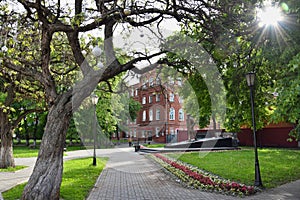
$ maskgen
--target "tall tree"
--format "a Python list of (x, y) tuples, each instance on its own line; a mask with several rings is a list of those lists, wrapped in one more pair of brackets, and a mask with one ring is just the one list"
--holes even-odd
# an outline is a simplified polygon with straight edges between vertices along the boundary
[[(34, 170), (24, 190), (22, 199), (59, 199), (59, 195), (63, 164), (63, 149), (67, 130), (72, 113), (79, 107), (85, 98), (89, 96), (100, 82), (106, 81), (123, 72), (134, 68), (138, 62), (151, 59), (164, 53), (165, 51), (154, 52), (134, 50), (131, 54), (133, 58), (124, 63), (119, 62), (114, 49), (114, 39), (117, 25), (124, 25), (125, 29), (144, 27), (151, 29), (154, 25), (161, 28), (161, 22), (168, 18), (172, 18), (184, 24), (191, 20), (204, 29), (210, 29), (209, 25), (212, 19), (225, 13), (218, 0), (208, 1), (197, 0), (187, 1), (171, 1), (167, 0), (157, 1), (119, 1), (109, 0), (105, 1), (97, 0), (93, 5), (83, 4), (83, 0), (75, 0), (73, 4), (65, 4), (61, 1), (38, 1), (17, 0), (26, 9), (26, 15), (17, 17), (24, 18), (28, 21), (36, 23), (36, 28), (30, 30), (39, 34), (40, 42), (39, 49), (40, 55), (35, 59), (28, 59), (28, 52), (23, 52), (27, 63), (26, 67), (19, 62), (20, 57), (3, 58), (3, 63), (9, 68), (37, 80), (43, 86), (48, 112), (47, 122), (38, 157)], [(66, 63), (62, 76), (68, 76), (73, 69), (80, 70), (82, 76), (75, 85), (58, 92), (58, 74), (51, 71), (53, 64), (51, 55), (56, 48), (50, 48), (57, 32), (67, 36), (70, 49), (76, 65)], [(100, 55), (99, 50), (93, 49), (94, 57), (86, 58), (82, 51), (79, 34), (100, 28), (104, 31), (104, 43), (103, 47), (105, 59), (100, 66), (98, 59)], [(93, 64), (98, 64), (99, 69)]]
[[(19, 123), (26, 115), (39, 109), (42, 104), (37, 100), (42, 97), (43, 93), (39, 91), (40, 87), (34, 79), (24, 76), (21, 72), (16, 72), (6, 68), (2, 60), (0, 60), (0, 86), (0, 137), (1, 141), (0, 154), (0, 168), (14, 167), (14, 161), (12, 152), (12, 133)], [(9, 57), (13, 57), (19, 54), (23, 55), (24, 52), (31, 41), (22, 41), (24, 35), (14, 33), (13, 27), (17, 25), (17, 20), (15, 17), (14, 12), (10, 12), (7, 4), (0, 4), (0, 11), (1, 23), (0, 34), (1, 39), (0, 43), (2, 47), (0, 53), (0, 58)], [(21, 49), (17, 47), (19, 42), (23, 44)]]

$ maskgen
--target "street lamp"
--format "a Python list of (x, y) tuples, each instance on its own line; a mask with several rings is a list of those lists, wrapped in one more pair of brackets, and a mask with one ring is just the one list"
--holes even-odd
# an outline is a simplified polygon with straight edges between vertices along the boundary
[(93, 128), (94, 132), (93, 130), (94, 134), (93, 132), (94, 139), (93, 146), (94, 149), (93, 150), (93, 166), (96, 166), (96, 134), (97, 130), (96, 125), (96, 106), (98, 102), (99, 97), (93, 93), (92, 95), (91, 93), (91, 99), (92, 103), (94, 106), (95, 110), (93, 120)]
[(254, 101), (253, 94), (255, 79), (255, 73), (253, 72), (249, 72), (251, 73), (246, 74), (246, 77), (247, 83), (250, 89), (251, 107), (252, 116), (253, 134), (254, 143), (255, 155), (255, 181), (254, 185), (257, 186), (261, 187), (263, 186), (262, 183), (260, 172), (258, 156), (257, 147), (256, 130), (255, 116), (254, 109)]

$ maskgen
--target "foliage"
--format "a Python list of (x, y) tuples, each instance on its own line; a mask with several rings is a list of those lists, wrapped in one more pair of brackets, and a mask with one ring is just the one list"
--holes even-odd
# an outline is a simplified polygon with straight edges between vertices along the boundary
[[(239, 16), (243, 13), (254, 12), (253, 5), (253, 0), (246, 1), (242, 0), (226, 1), (213, 0), (209, 1), (163, 1), (146, 1), (142, 3), (138, 1), (96, 1), (100, 4), (91, 4), (78, 0), (73, 4), (51, 1), (38, 1), (20, 0), (18, 6), (22, 5), (23, 9), (11, 9), (12, 21), (16, 22), (11, 30), (10, 35), (18, 34), (20, 38), (17, 43), (9, 37), (12, 45), (7, 47), (9, 56), (1, 58), (5, 67), (22, 75), (20, 79), (25, 80), (25, 76), (30, 77), (32, 81), (42, 87), (40, 94), (44, 97), (45, 107), (49, 108), (48, 119), (41, 146), (43, 154), (39, 155), (36, 167), (26, 188), (22, 198), (58, 198), (60, 182), (60, 166), (54, 167), (61, 158), (53, 155), (61, 155), (61, 151), (64, 144), (64, 140), (72, 113), (80, 107), (86, 98), (90, 96), (99, 83), (107, 83), (113, 78), (131, 69), (139, 70), (137, 66), (144, 61), (152, 65), (152, 59), (161, 56), (165, 51), (152, 52), (148, 48), (128, 50), (126, 54), (129, 60), (120, 59), (114, 48), (114, 41), (113, 37), (117, 35), (117, 27), (123, 27), (124, 32), (142, 28), (149, 30), (155, 27), (162, 27), (162, 21), (168, 18), (173, 18), (183, 26), (194, 26), (193, 31), (204, 33), (204, 37), (213, 44), (217, 42), (218, 48), (213, 47), (208, 51), (212, 54), (222, 49), (222, 39), (218, 43), (217, 39), (228, 38), (232, 35), (238, 34), (240, 30), (235, 27), (247, 27), (251, 15)], [(97, 30), (103, 30), (104, 35), (103, 42), (104, 55), (88, 55), (84, 52), (87, 46), (82, 45), (80, 35)], [(86, 122), (86, 129), (78, 130), (83, 132), (94, 133), (89, 128), (94, 127), (89, 124), (95, 120), (95, 116), (84, 119), (80, 123)], [(110, 107), (104, 106), (100, 117), (105, 119), (105, 115)], [(39, 191), (42, 187), (48, 187), (49, 195)], [(79, 70), (82, 75), (78, 80), (75, 75)], [(101, 126), (110, 131), (112, 127)], [(49, 163), (45, 157), (54, 159)], [(104, 101), (105, 105), (109, 102), (108, 98)], [(49, 185), (47, 180), (51, 180), (53, 184)], [(20, 48), (15, 50), (13, 44)], [(111, 117), (110, 122), (116, 120)], [(161, 36), (160, 29), (157, 35)], [(102, 63), (97, 62), (99, 58)], [(224, 35), (223, 30), (227, 30)], [(69, 87), (60, 87), (65, 85)], [(43, 167), (47, 164), (47, 168)]]
[[(258, 21), (256, 21), (255, 13), (253, 8), (263, 6), (259, 1), (244, 1), (243, 4), (238, 4), (237, 1), (230, 4), (227, 2), (219, 2), (224, 11), (223, 15), (212, 19), (210, 29), (204, 29), (200, 27), (196, 23), (190, 22), (182, 26), (182, 33), (194, 39), (199, 42), (217, 66), (226, 89), (226, 111), (225, 128), (229, 131), (235, 132), (239, 131), (240, 127), (245, 125), (251, 128), (251, 114), (249, 93), (249, 89), (246, 85), (245, 78), (245, 74), (249, 72), (256, 72), (257, 77), (255, 85), (255, 116), (258, 130), (270, 123), (275, 101), (273, 97), (274, 91), (279, 90), (277, 83), (289, 76), (289, 68), (286, 67), (287, 63), (299, 52), (299, 14), (297, 10), (299, 7), (299, 2), (292, 0), (280, 3), (284, 16), (285, 20), (281, 22), (275, 27), (258, 27)], [(200, 119), (199, 124), (202, 127), (208, 124), (211, 113), (211, 96), (207, 95), (207, 90), (208, 84), (203, 81), (203, 77), (197, 75), (190, 64), (176, 56), (172, 54), (168, 54), (168, 58), (172, 64), (177, 63), (176, 68), (181, 71), (189, 74), (189, 79), (193, 80), (191, 84), (197, 86), (193, 88), (198, 98), (198, 108), (193, 110), (201, 110), (200, 113), (193, 114), (193, 117)], [(192, 105), (189, 99), (186, 104), (190, 103), (189, 108)], [(291, 86), (295, 88), (289, 91), (296, 90), (295, 86)]]
[[(92, 158), (85, 158), (83, 159), (79, 159), (67, 161), (65, 163), (65, 169), (63, 175), (61, 190), (61, 198), (66, 199), (74, 200), (78, 200), (85, 199), (88, 195), (90, 191), (93, 187), (99, 175), (103, 169), (106, 163), (107, 159), (103, 158), (97, 158), (97, 166), (95, 167), (91, 165)], [(19, 199), (26, 184), (24, 183), (13, 188), (3, 193), (4, 200), (12, 200)]]
[(300, 121), (299, 123), (300, 115), (300, 107), (297, 105), (300, 105), (300, 53), (291, 60), (289, 64), (285, 73), (285, 77), (284, 77), (277, 82), (278, 91), (278, 95), (276, 98), (276, 108), (274, 113), (274, 117), (275, 121), (280, 122), (284, 121), (294, 123), (295, 127), (290, 134), (293, 138), (300, 139)]

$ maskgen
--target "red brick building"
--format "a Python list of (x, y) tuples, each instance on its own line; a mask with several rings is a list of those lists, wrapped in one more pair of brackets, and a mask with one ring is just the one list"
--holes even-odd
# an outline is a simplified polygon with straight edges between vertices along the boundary
[(160, 75), (156, 73), (156, 69), (146, 73), (140, 78), (138, 83), (131, 86), (130, 96), (131, 96), (137, 101), (141, 103), (142, 107), (138, 114), (137, 119), (133, 122), (128, 122), (128, 127), (129, 131), (126, 135), (133, 137), (133, 140), (146, 141), (151, 141), (163, 143), (169, 143), (167, 142), (177, 141), (177, 136), (178, 130), (186, 130), (186, 115), (182, 107), (183, 100), (176, 92), (176, 87), (181, 87), (181, 79), (177, 78), (176, 80), (169, 78), (168, 81), (162, 81)]

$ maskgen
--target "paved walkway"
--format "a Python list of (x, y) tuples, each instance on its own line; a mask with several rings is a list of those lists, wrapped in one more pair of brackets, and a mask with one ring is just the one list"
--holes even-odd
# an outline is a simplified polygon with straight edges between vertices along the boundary
[[(133, 150), (128, 148), (124, 148), (119, 152), (112, 153), (106, 167), (99, 177), (95, 186), (89, 195), (88, 200), (124, 200), (128, 199), (145, 200), (159, 199), (186, 200), (200, 199), (207, 200), (223, 200), (242, 199), (237, 197), (227, 196), (213, 193), (203, 192), (199, 190), (185, 188), (164, 173), (158, 165), (147, 159), (143, 155), (133, 152)], [(251, 197), (243, 198), (249, 200), (262, 200), (266, 199), (271, 200), (271, 199), (278, 200), (300, 200), (300, 179), (299, 181), (284, 185), (278, 188), (260, 193)]]
[[(213, 193), (202, 192), (199, 190), (185, 188), (171, 178), (162, 171), (161, 167), (152, 161), (147, 159), (144, 155), (134, 152), (133, 148), (117, 148), (113, 149), (97, 150), (97, 155), (102, 156), (109, 157), (106, 167), (101, 174), (98, 179), (87, 200), (135, 200), (169, 199), (176, 200), (191, 200), (195, 199), (216, 200), (222, 200), (241, 199)], [(25, 165), (30, 166), (23, 170), (11, 173), (0, 173), (0, 200), (1, 200), (1, 192), (5, 191), (18, 184), (27, 181), (32, 171), (35, 160), (34, 158), (21, 158), (16, 160), (17, 165)], [(275, 200), (300, 200), (300, 180), (299, 180), (271, 190), (265, 191), (256, 195), (242, 199), (250, 200), (274, 199)], [(86, 150), (81, 151), (67, 152), (68, 156), (63, 157), (66, 160), (92, 156), (92, 151)]]

